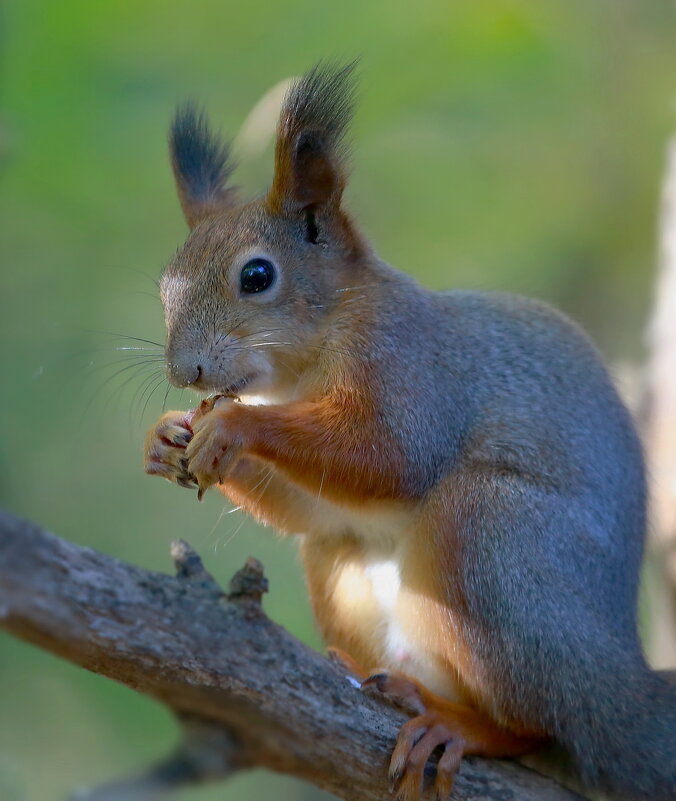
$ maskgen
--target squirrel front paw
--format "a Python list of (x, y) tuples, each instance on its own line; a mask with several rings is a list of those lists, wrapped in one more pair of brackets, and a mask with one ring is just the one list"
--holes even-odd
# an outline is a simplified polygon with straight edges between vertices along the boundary
[(193, 435), (186, 447), (187, 468), (190, 475), (198, 487), (198, 498), (201, 500), (205, 491), (210, 487), (223, 481), (242, 451), (242, 443), (236, 433), (234, 424), (240, 405), (227, 396), (218, 396), (202, 403), (191, 422)]
[(197, 485), (195, 478), (189, 471), (186, 449), (193, 437), (192, 420), (194, 412), (176, 411), (169, 411), (161, 416), (152, 428), (147, 433), (144, 445), (144, 454), (145, 472), (150, 475), (157, 475), (186, 488), (194, 489)]

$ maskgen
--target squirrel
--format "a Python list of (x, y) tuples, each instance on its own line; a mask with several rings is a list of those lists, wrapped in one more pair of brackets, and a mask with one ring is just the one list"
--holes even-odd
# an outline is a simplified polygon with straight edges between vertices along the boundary
[(676, 799), (676, 686), (646, 664), (637, 631), (637, 592), (646, 524), (645, 474), (640, 439), (597, 351), (577, 325), (544, 303), (505, 293), (428, 290), (381, 260), (341, 203), (348, 175), (347, 131), (354, 107), (354, 67), (323, 63), (293, 83), (280, 110), (271, 187), (263, 197), (244, 201), (228, 182), (233, 168), (229, 147), (213, 133), (202, 110), (191, 104), (179, 105), (169, 135), (172, 166), (190, 236), (162, 274), (160, 286), (166, 321), (166, 368), (170, 384), (213, 395), (196, 410), (166, 412), (145, 437), (145, 471), (202, 493), (214, 484), (237, 506), (282, 533), (297, 535), (316, 622), (334, 654), (360, 682), (409, 707), (414, 715), (400, 730), (389, 771), (403, 801), (419, 799), (427, 760), (439, 748), (435, 784), (438, 799), (448, 797), (462, 756), (519, 757), (553, 746), (561, 751), (583, 788), (613, 799), (663, 801)]

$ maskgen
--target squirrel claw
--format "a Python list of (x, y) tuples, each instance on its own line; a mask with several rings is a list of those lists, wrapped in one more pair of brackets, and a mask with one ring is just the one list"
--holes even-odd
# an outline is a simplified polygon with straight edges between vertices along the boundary
[(193, 412), (171, 411), (164, 414), (148, 432), (145, 441), (145, 473), (160, 476), (182, 487), (193, 489), (196, 484), (194, 477), (189, 470), (188, 461), (185, 455), (187, 446), (193, 436), (190, 421)]
[(204, 494), (209, 487), (223, 482), (241, 452), (241, 446), (231, 431), (234, 402), (229, 400), (218, 403), (218, 397), (213, 408), (202, 413), (202, 405), (199, 414), (192, 419), (193, 435), (182, 457), (187, 460), (187, 470), (199, 486), (198, 499), (202, 500)]
[(370, 674), (361, 684), (361, 689), (373, 688), (401, 705), (409, 707), (419, 714), (425, 711), (425, 707), (417, 683), (404, 674), (393, 671), (381, 670)]
[(374, 688), (393, 701), (415, 710), (416, 715), (404, 724), (400, 730), (389, 767), (389, 778), (396, 791), (398, 801), (418, 801), (422, 792), (426, 764), (437, 748), (443, 748), (436, 770), (435, 790), (438, 801), (448, 798), (452, 790), (454, 778), (464, 755), (471, 754), (492, 757), (505, 757), (522, 755), (536, 749), (542, 743), (536, 738), (522, 737), (498, 726), (486, 716), (472, 708), (453, 703), (434, 695), (414, 679), (398, 671), (376, 670), (362, 682), (362, 688)]
[[(401, 801), (417, 801), (422, 792), (425, 768), (434, 751), (441, 745), (445, 749), (437, 769), (435, 784), (437, 799), (447, 798), (452, 788), (454, 776), (464, 752), (464, 741), (438, 714), (431, 712), (408, 721), (400, 731), (390, 764), (389, 777), (391, 784), (397, 788), (397, 798)], [(441, 760), (445, 760), (443, 767), (440, 771)], [(446, 759), (447, 752), (451, 755)]]
[(187, 430), (175, 430), (170, 434), (169, 439), (171, 443), (177, 447), (181, 448), (185, 448), (190, 441), (192, 437), (192, 432)]

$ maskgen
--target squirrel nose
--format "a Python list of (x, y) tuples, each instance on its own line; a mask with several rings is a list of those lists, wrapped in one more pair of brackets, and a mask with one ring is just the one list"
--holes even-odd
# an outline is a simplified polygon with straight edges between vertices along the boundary
[(167, 372), (170, 383), (179, 388), (186, 387), (196, 384), (200, 379), (204, 370), (201, 365), (192, 363), (188, 361), (183, 362), (174, 360), (167, 363)]

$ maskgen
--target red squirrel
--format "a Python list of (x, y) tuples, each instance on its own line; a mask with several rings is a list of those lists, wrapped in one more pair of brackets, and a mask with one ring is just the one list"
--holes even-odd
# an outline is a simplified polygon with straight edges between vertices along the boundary
[(405, 702), (417, 712), (401, 731), (389, 767), (401, 799), (418, 799), (428, 758), (440, 748), (435, 782), (438, 798), (448, 797), (462, 755), (521, 756), (553, 743), (563, 752), (582, 785), (616, 799), (671, 801), (676, 798), (676, 688), (647, 666), (636, 630), (637, 589), (646, 524), (644, 464), (636, 431), (595, 348), (573, 322), (542, 303), (511, 295), (470, 291), (432, 292), (380, 260), (341, 203), (348, 175), (345, 136), (354, 105), (352, 67), (319, 66), (293, 84), (280, 112), (271, 189), (264, 197), (243, 201), (228, 183), (232, 169), (229, 148), (213, 135), (203, 114), (191, 105), (180, 106), (170, 130), (170, 153), (180, 201), (191, 231), (185, 244), (165, 269), (160, 285), (167, 326), (166, 363), (170, 383), (215, 396), (197, 410), (165, 413), (145, 438), (145, 472), (203, 492), (213, 485), (262, 523), (298, 537), (314, 613), (324, 638), (361, 682)]

